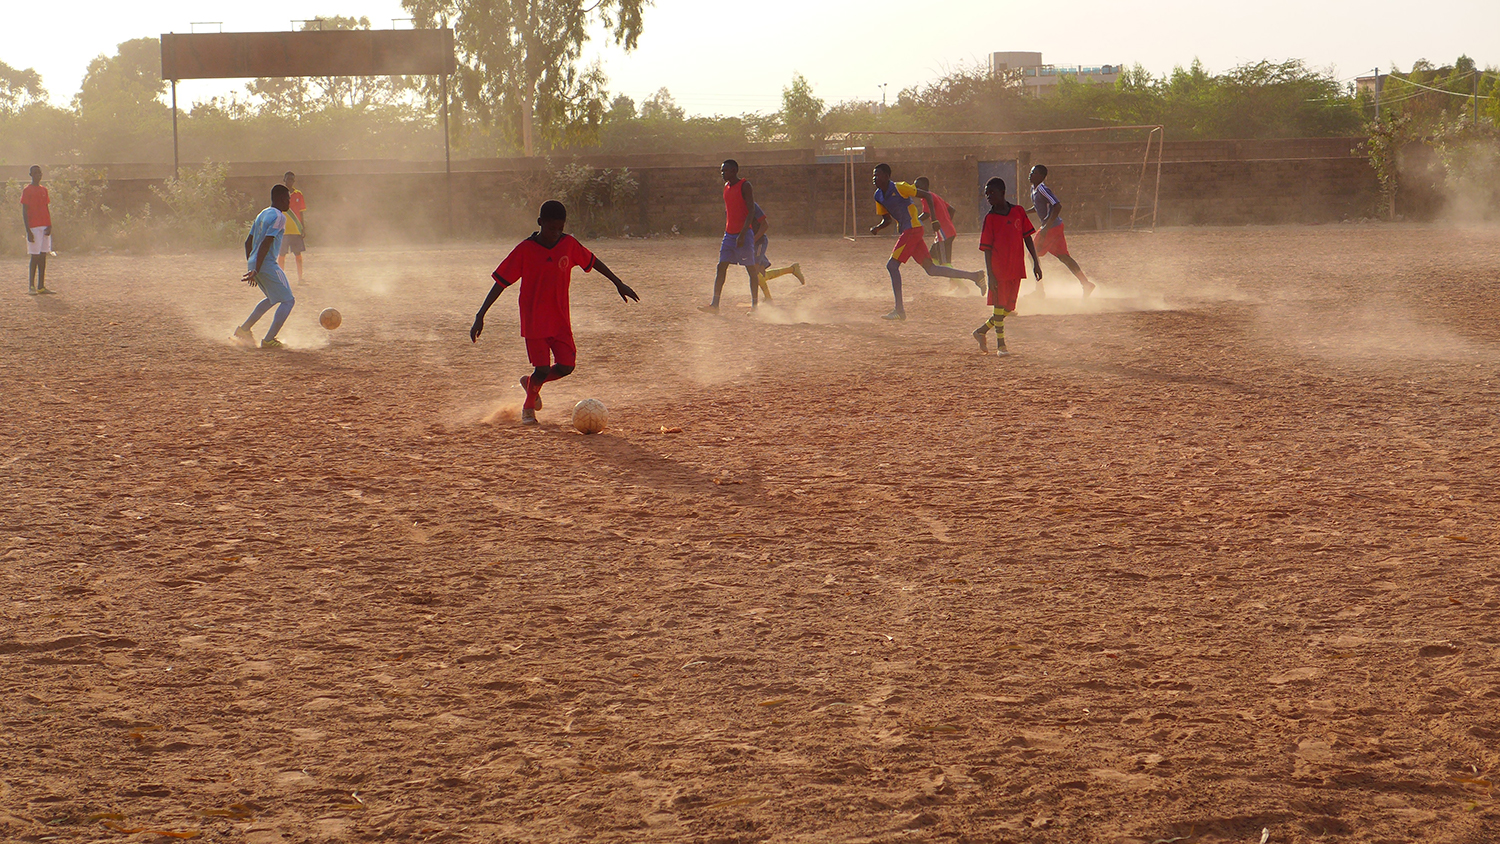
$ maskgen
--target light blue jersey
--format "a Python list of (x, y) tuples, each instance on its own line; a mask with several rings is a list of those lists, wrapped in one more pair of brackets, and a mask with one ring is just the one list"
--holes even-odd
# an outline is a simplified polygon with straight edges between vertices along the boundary
[(247, 259), (247, 270), (256, 271), (256, 261), (262, 241), (269, 236), (274, 240), (260, 269), (264, 273), (268, 266), (274, 267), (281, 250), (282, 243), (286, 228), (286, 218), (284, 213), (272, 206), (261, 211), (252, 224), (251, 237), (251, 252)]

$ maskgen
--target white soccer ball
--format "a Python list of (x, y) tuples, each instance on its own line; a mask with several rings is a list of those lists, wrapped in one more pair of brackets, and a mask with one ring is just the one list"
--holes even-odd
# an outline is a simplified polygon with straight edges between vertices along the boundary
[(608, 413), (604, 404), (598, 400), (590, 398), (578, 402), (573, 411), (573, 425), (580, 432), (586, 434), (593, 434), (601, 432), (608, 426)]

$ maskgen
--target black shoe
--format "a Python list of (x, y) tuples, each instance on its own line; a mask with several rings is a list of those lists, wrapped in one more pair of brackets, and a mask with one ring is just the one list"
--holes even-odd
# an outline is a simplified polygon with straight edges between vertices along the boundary
[(905, 321), (907, 317), (903, 309), (895, 309), (882, 317), (882, 319), (893, 321)]

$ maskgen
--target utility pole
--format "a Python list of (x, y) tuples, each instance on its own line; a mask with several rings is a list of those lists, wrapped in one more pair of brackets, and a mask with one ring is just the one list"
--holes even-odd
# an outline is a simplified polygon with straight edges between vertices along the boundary
[(1473, 73), (1472, 82), (1472, 90), (1473, 94), (1472, 99), (1472, 106), (1473, 124), (1474, 128), (1478, 129), (1478, 110), (1477, 101), (1480, 75), (1476, 64), (1476, 69)]
[(1381, 82), (1379, 69), (1377, 65), (1374, 71), (1374, 83), (1373, 87), (1374, 93), (1375, 115), (1375, 121), (1378, 125), (1380, 118), (1380, 104)]

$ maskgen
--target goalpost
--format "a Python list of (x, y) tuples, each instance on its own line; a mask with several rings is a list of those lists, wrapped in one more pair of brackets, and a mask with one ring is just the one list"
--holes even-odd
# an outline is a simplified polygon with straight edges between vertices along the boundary
[[(1113, 228), (1114, 212), (1130, 211), (1128, 221), (1123, 228), (1130, 231), (1143, 229), (1154, 232), (1157, 226), (1164, 136), (1164, 125), (1127, 125), (1063, 129), (1004, 132), (978, 131), (922, 131), (878, 130), (849, 132), (842, 136), (842, 155), (845, 166), (844, 238), (851, 241), (872, 235), (862, 234), (861, 217), (872, 217), (871, 192), (856, 172), (857, 164), (872, 168), (876, 161), (866, 156), (868, 142), (879, 137), (994, 140), (995, 161), (977, 161), (980, 177), (975, 189), (980, 196), (987, 169), (1008, 172), (1007, 184), (1014, 191), (1018, 191), (1024, 163), (1048, 163), (1057, 168), (1111, 168), (1136, 173), (1133, 196), (1129, 204), (1112, 202), (1126, 186), (1105, 186), (1098, 198), (1104, 202), (1104, 228)], [(1145, 132), (1144, 146), (1139, 157), (1114, 161), (1079, 161), (1070, 156), (1055, 162), (1032, 161), (1024, 139), (1065, 135), (1091, 135), (1110, 132), (1135, 134)], [(1150, 176), (1154, 146), (1155, 155), (1154, 182)], [(955, 201), (955, 195), (949, 187), (949, 202)], [(861, 201), (867, 213), (860, 215)]]

